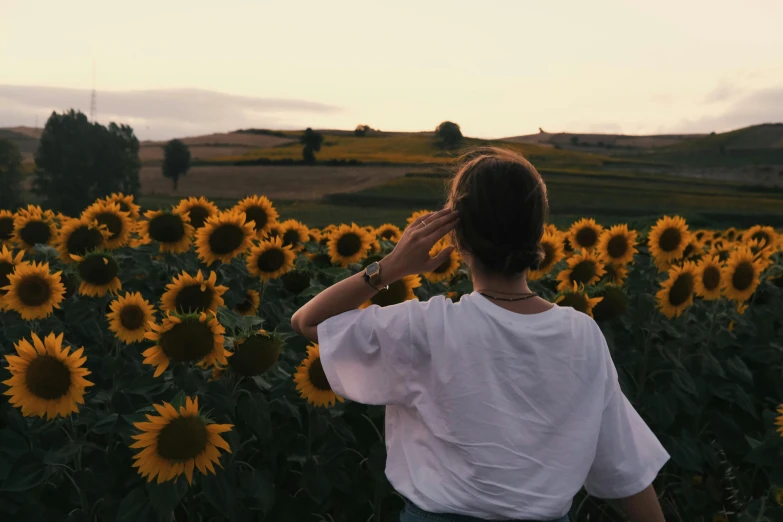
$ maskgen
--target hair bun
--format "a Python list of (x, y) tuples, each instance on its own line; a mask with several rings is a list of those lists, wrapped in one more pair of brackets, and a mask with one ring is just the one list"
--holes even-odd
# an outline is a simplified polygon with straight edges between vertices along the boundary
[(506, 255), (503, 268), (503, 273), (520, 273), (526, 269), (537, 270), (544, 257), (543, 249), (538, 244), (534, 246), (522, 249), (512, 251)]

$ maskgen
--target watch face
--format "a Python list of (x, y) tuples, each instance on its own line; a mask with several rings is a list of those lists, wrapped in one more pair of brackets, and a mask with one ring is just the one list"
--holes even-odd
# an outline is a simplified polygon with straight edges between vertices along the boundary
[(369, 276), (373, 276), (379, 272), (379, 265), (376, 261), (367, 266), (366, 271)]

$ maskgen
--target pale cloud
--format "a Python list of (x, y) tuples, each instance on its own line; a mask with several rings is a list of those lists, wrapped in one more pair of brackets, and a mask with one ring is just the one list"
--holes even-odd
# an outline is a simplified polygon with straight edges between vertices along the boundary
[(722, 132), (747, 126), (764, 123), (774, 123), (783, 121), (783, 86), (776, 86), (748, 92), (742, 95), (735, 101), (729, 104), (726, 109), (717, 114), (708, 114), (701, 117), (689, 119), (684, 119), (664, 130), (672, 132)]
[[(304, 100), (242, 96), (197, 89), (160, 89), (156, 90), (121, 91), (101, 91), (97, 93), (97, 120), (104, 124), (113, 121), (131, 125), (141, 139), (156, 139), (235, 130), (239, 128), (290, 128), (292, 122), (304, 119), (311, 115), (320, 115), (339, 112), (339, 107)], [(75, 89), (20, 85), (0, 85), (0, 126), (32, 125), (37, 115), (41, 127), (52, 111), (61, 112), (72, 108), (88, 114), (90, 105), (90, 91), (86, 89)]]

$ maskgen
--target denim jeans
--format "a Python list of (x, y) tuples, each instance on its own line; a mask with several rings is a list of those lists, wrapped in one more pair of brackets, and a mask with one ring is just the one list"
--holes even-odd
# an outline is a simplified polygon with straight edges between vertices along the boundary
[[(434, 513), (430, 513), (423, 510), (410, 503), (406, 503), (406, 506), (401, 514), (400, 522), (494, 522), (483, 519), (462, 515), (457, 515)], [(549, 522), (569, 522), (569, 517), (567, 515), (563, 517)], [(535, 522), (533, 521), (504, 521), (507, 522)]]

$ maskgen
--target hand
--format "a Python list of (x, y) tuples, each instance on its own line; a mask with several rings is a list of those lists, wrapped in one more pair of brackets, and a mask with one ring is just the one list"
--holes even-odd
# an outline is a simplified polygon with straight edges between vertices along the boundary
[(435, 244), (456, 226), (458, 219), (458, 213), (450, 209), (445, 209), (417, 218), (405, 231), (392, 252), (381, 261), (381, 277), (385, 285), (408, 275), (432, 271), (446, 261), (453, 250), (453, 246), (446, 247), (434, 257), (430, 257), (430, 251)]

